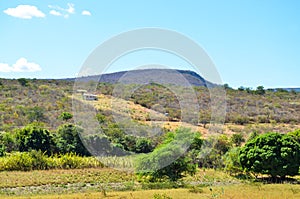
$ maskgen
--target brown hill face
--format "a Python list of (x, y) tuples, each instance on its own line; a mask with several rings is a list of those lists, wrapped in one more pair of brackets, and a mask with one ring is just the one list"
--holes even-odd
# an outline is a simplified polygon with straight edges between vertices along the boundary
[[(186, 70), (164, 69), (142, 69), (144, 70), (139, 70), (125, 71), (106, 74), (92, 76), (88, 76), (77, 78), (76, 81), (82, 81), (86, 82), (91, 81), (97, 81), (105, 83), (110, 83), (114, 84), (120, 82), (127, 84), (135, 83), (138, 84), (142, 84), (146, 81), (152, 81), (156, 83), (158, 79), (161, 83), (169, 83), (184, 86), (188, 84), (192, 86), (197, 86), (212, 87), (216, 85), (206, 80), (195, 72)], [(74, 82), (75, 78), (67, 79)]]

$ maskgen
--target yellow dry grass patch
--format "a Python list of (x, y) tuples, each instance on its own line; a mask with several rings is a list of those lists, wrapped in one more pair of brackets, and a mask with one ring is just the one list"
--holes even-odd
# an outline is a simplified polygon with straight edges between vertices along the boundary
[(105, 197), (101, 191), (92, 193), (67, 194), (57, 195), (49, 195), (25, 197), (3, 197), (6, 198), (30, 198), (35, 199), (39, 198), (46, 199), (71, 199), (75, 198), (96, 199), (102, 198), (115, 199), (149, 199), (154, 198), (155, 194), (165, 195), (173, 199), (207, 199), (211, 198), (230, 199), (254, 199), (258, 198), (269, 199), (296, 199), (300, 198), (300, 185), (282, 184), (259, 185), (253, 184), (241, 184), (237, 185), (220, 186), (210, 187), (206, 187), (202, 189), (204, 191), (201, 193), (193, 193), (188, 190), (190, 189), (178, 189), (156, 190), (131, 191), (121, 192), (107, 192)]

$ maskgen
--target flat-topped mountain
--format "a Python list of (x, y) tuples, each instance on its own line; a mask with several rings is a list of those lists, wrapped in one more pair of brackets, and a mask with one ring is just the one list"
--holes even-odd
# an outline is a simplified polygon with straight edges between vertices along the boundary
[[(193, 86), (202, 86), (207, 87), (216, 86), (216, 85), (206, 80), (194, 71), (185, 70), (165, 69), (144, 69), (140, 70), (136, 70), (124, 71), (99, 75), (87, 76), (77, 78), (77, 80), (86, 82), (91, 81), (97, 81), (105, 83), (110, 83), (114, 84), (118, 82), (127, 83), (143, 83), (144, 81), (153, 79), (153, 82), (157, 82), (156, 80), (162, 81), (164, 79), (166, 80), (165, 83), (184, 84), (188, 83)], [(65, 80), (75, 81), (75, 78), (70, 78)]]

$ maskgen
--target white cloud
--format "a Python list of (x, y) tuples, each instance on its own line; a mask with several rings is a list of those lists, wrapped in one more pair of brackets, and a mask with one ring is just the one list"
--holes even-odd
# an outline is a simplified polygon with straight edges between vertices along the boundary
[(49, 8), (53, 10), (50, 11), (50, 14), (57, 16), (61, 16), (65, 18), (69, 18), (69, 14), (74, 14), (75, 12), (75, 8), (74, 4), (70, 3), (67, 4), (68, 8), (63, 8), (59, 6), (55, 5), (48, 5)]
[(89, 11), (85, 10), (83, 10), (81, 14), (87, 16), (91, 16), (91, 13)]
[(37, 64), (32, 62), (28, 62), (27, 59), (23, 58), (21, 58), (17, 60), (16, 63), (11, 66), (9, 66), (9, 64), (4, 63), (0, 63), (0, 72), (32, 72), (41, 71), (41, 69), (40, 65)]
[(68, 3), (68, 9), (66, 9), (67, 12), (71, 14), (74, 14), (75, 12), (74, 4)]
[(19, 5), (15, 8), (9, 8), (3, 11), (6, 14), (15, 17), (25, 19), (31, 19), (33, 17), (38, 17), (42, 18), (46, 15), (35, 6), (27, 5)]
[(61, 16), (63, 15), (59, 12), (55, 10), (51, 10), (49, 13), (52, 15), (57, 16)]

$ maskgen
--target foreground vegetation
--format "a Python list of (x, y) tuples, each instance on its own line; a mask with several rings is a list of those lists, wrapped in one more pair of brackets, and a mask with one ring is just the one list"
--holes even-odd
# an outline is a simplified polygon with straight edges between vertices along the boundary
[(300, 194), (300, 186), (297, 182), (281, 184), (266, 184), (256, 180), (250, 179), (246, 181), (234, 178), (223, 172), (210, 169), (202, 170), (198, 170), (195, 176), (188, 176), (184, 178), (180, 186), (174, 189), (174, 185), (165, 183), (158, 183), (150, 185), (139, 181), (136, 176), (129, 173), (108, 169), (92, 168), (94, 169), (80, 169), (54, 170), (27, 172), (0, 172), (1, 181), (0, 188), (0, 194), (1, 198), (148, 198), (152, 199), (165, 198), (241, 198), (264, 198), (268, 199), (285, 198), (299, 198)]
[(195, 191), (192, 189), (179, 189), (157, 190), (130, 191), (120, 192), (109, 192), (105, 194), (107, 196), (100, 192), (82, 193), (73, 194), (51, 195), (41, 195), (29, 197), (2, 197), (5, 198), (29, 198), (36, 199), (34, 198), (51, 199), (62, 199), (81, 198), (92, 199), (107, 198), (118, 199), (122, 198), (127, 199), (128, 198), (142, 199), (146, 198), (153, 199), (195, 199), (193, 198), (202, 199), (213, 198), (228, 199), (234, 198), (243, 199), (255, 198), (274, 199), (296, 199), (300, 197), (300, 188), (299, 186), (283, 184), (284, 185), (268, 185), (252, 184), (250, 185), (235, 185), (212, 187), (214, 188), (208, 187)]

